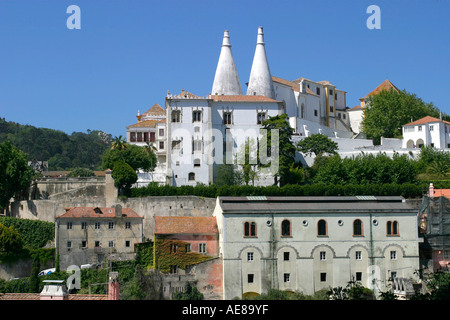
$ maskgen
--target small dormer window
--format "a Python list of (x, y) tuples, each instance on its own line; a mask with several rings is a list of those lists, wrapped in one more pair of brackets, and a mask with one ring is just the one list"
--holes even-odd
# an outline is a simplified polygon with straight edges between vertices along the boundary
[(102, 210), (101, 212), (100, 208), (96, 207), (95, 209), (94, 207), (94, 212), (97, 214), (102, 214)]

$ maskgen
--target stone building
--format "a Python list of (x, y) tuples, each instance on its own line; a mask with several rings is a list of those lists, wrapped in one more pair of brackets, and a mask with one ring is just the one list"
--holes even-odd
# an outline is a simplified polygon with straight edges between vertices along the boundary
[(65, 270), (68, 266), (73, 265), (93, 264), (94, 265), (100, 264), (105, 258), (115, 260), (119, 259), (126, 260), (134, 257), (134, 244), (139, 243), (143, 241), (143, 217), (139, 216), (136, 212), (128, 208), (123, 208), (119, 205), (107, 208), (93, 207), (80, 207), (66, 208), (66, 212), (56, 217), (55, 235), (56, 241), (56, 248), (60, 255), (60, 264), (61, 270)]
[(402, 197), (374, 197), (218, 197), (214, 215), (217, 219), (219, 234), (220, 254), (223, 259), (224, 298), (229, 299), (260, 294), (272, 288), (288, 291), (300, 291), (306, 294), (312, 294), (318, 290), (347, 285), (350, 280), (360, 281), (364, 286), (374, 289), (375, 293), (386, 290), (389, 281), (397, 277), (410, 278), (419, 267), (418, 235), (416, 210), (409, 206)]

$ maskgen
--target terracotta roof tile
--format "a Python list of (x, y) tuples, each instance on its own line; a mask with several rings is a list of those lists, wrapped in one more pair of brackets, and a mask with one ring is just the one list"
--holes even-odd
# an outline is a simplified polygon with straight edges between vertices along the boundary
[(166, 111), (157, 103), (156, 102), (153, 106), (144, 113), (143, 112), (143, 116), (147, 115), (148, 116), (164, 116), (166, 115)]
[(403, 125), (404, 126), (421, 125), (429, 123), (440, 122), (447, 123), (445, 124), (450, 124), (450, 122), (441, 120), (437, 118), (429, 116), (427, 116), (420, 119), (410, 123)]
[(216, 217), (202, 217), (180, 216), (155, 216), (155, 226), (156, 228), (155, 233), (160, 234), (213, 234), (218, 232), (216, 221)]
[[(88, 207), (71, 207), (69, 208), (65, 208), (66, 212), (56, 218), (115, 218), (115, 208)], [(143, 218), (130, 208), (122, 208), (122, 217), (133, 218)]]
[(450, 189), (434, 189), (434, 197), (439, 197), (444, 196), (442, 197), (450, 198)]
[(387, 78), (384, 82), (383, 82), (371, 92), (364, 97), (359, 100), (363, 100), (373, 95), (379, 94), (381, 91), (386, 90), (394, 89), (395, 91), (399, 91), (397, 87), (391, 83)]
[(215, 101), (232, 102), (282, 102), (277, 100), (276, 100), (260, 95), (212, 95), (208, 97), (212, 99)]
[[(0, 293), (0, 300), (40, 300), (40, 293)], [(69, 294), (68, 296), (68, 300), (108, 300), (108, 295), (92, 294), (93, 295), (85, 294)]]
[(166, 121), (166, 119), (161, 119), (163, 120), (145, 120), (132, 125), (127, 126), (126, 128), (133, 128), (150, 127), (157, 127), (155, 126), (159, 123), (165, 123)]

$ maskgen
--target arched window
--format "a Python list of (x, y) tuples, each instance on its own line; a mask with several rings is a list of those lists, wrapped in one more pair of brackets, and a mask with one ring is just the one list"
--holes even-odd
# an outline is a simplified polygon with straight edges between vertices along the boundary
[(256, 223), (254, 222), (245, 222), (244, 225), (244, 236), (247, 237), (256, 237)]
[(281, 235), (284, 236), (291, 236), (291, 224), (289, 220), (283, 220), (281, 226)]
[(195, 173), (191, 172), (190, 172), (188, 176), (188, 180), (191, 181), (195, 181)]
[(353, 235), (356, 236), (361, 236), (363, 235), (362, 222), (361, 220), (357, 219), (353, 222)]
[(327, 236), (327, 225), (325, 220), (319, 220), (318, 225), (318, 236)]
[(390, 236), (398, 236), (399, 234), (399, 225), (397, 221), (388, 221), (387, 224), (387, 235)]

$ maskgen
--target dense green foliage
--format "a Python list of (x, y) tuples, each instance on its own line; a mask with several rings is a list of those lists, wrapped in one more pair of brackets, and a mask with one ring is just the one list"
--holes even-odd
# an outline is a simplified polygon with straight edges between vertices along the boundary
[(131, 187), (138, 179), (136, 171), (128, 164), (123, 161), (119, 160), (114, 163), (112, 174), (115, 186), (119, 189), (119, 194), (123, 194), (129, 191)]
[(142, 147), (135, 145), (127, 144), (125, 145), (121, 145), (120, 149), (111, 148), (104, 153), (102, 160), (102, 165), (104, 170), (113, 169), (116, 162), (121, 161), (127, 163), (135, 172), (139, 169), (148, 172), (153, 171), (156, 166), (157, 162), (156, 156), (152, 150), (146, 147)]
[(416, 180), (417, 172), (415, 162), (409, 159), (407, 155), (394, 154), (393, 158), (380, 153), (376, 155), (371, 154), (367, 155), (363, 154), (349, 158), (342, 158), (338, 155), (320, 158), (315, 158), (321, 163), (315, 169), (313, 180), (314, 183), (349, 184), (375, 184), (379, 185), (386, 184), (395, 184), (414, 183)]
[(297, 144), (297, 150), (305, 154), (310, 155), (314, 154), (316, 156), (322, 153), (334, 154), (338, 148), (338, 144), (326, 136), (320, 133), (318, 134), (314, 134), (301, 140)]
[(21, 236), (23, 240), (23, 245), (31, 249), (35, 249), (44, 247), (47, 242), (53, 240), (54, 238), (55, 227), (53, 223), (37, 220), (23, 219), (12, 217), (0, 217), (0, 224), (9, 227), (14, 227)]
[(74, 168), (68, 175), (68, 177), (90, 177), (95, 176), (95, 174), (92, 170), (85, 168)]
[[(380, 137), (391, 138), (400, 138), (402, 135), (402, 126), (413, 121), (420, 119), (426, 116), (431, 116), (439, 118), (440, 114), (439, 110), (431, 103), (426, 103), (414, 94), (409, 93), (404, 90), (400, 91), (392, 90), (384, 90), (379, 93), (368, 98), (366, 102), (367, 107), (364, 109), (363, 130), (369, 138), (374, 139), (375, 143), (379, 144)], [(448, 119), (448, 115), (444, 115), (444, 119)]]
[(4, 255), (5, 254), (17, 253), (21, 251), (23, 244), (22, 238), (20, 234), (15, 230), (13, 226), (7, 227), (0, 223), (0, 254)]
[[(263, 138), (260, 142), (261, 150), (267, 150), (269, 159), (278, 159), (278, 164), (275, 164), (277, 161), (270, 161), (270, 165), (265, 164), (263, 160), (266, 155), (259, 153), (258, 158), (262, 165), (259, 167), (267, 167), (276, 168), (274, 175), (274, 185), (278, 184), (281, 186), (285, 185), (292, 164), (295, 163), (295, 156), (296, 148), (291, 140), (293, 129), (291, 128), (287, 114), (282, 114), (274, 117), (270, 117), (262, 123), (264, 131)], [(274, 137), (278, 137), (278, 141), (279, 147), (272, 146), (272, 130), (278, 130)]]
[(198, 290), (195, 286), (193, 287), (188, 281), (183, 292), (176, 292), (174, 295), (173, 299), (176, 300), (203, 300), (204, 297), (202, 293), (198, 291)]
[[(374, 195), (383, 196), (396, 195), (410, 198), (421, 197), (423, 193), (429, 186), (429, 182), (420, 182), (422, 183), (384, 184), (347, 184), (337, 185), (320, 183), (308, 185), (286, 185), (282, 187), (274, 186), (267, 186), (265, 187), (245, 185), (241, 186), (222, 186), (212, 185), (206, 186), (202, 185), (196, 186), (182, 186), (178, 187), (168, 186), (158, 186), (150, 185), (147, 187), (131, 188), (131, 197), (164, 196), (183, 196), (190, 195), (202, 197), (213, 198), (220, 196), (339, 196)], [(446, 188), (450, 187), (450, 183), (446, 182), (435, 182), (435, 188)]]
[(0, 119), (0, 142), (8, 141), (22, 151), (28, 155), (28, 161), (35, 159), (42, 161), (48, 161), (49, 170), (69, 170), (79, 167), (88, 168), (92, 170), (101, 170), (101, 157), (106, 150), (110, 148), (112, 139), (110, 135), (101, 131), (75, 132), (69, 135), (61, 131), (50, 129), (42, 128), (5, 121), (5, 119)]
[(4, 208), (8, 205), (11, 198), (17, 194), (27, 189), (33, 178), (34, 172), (31, 167), (28, 166), (26, 156), (25, 154), (15, 147), (8, 141), (0, 144), (0, 209)]

